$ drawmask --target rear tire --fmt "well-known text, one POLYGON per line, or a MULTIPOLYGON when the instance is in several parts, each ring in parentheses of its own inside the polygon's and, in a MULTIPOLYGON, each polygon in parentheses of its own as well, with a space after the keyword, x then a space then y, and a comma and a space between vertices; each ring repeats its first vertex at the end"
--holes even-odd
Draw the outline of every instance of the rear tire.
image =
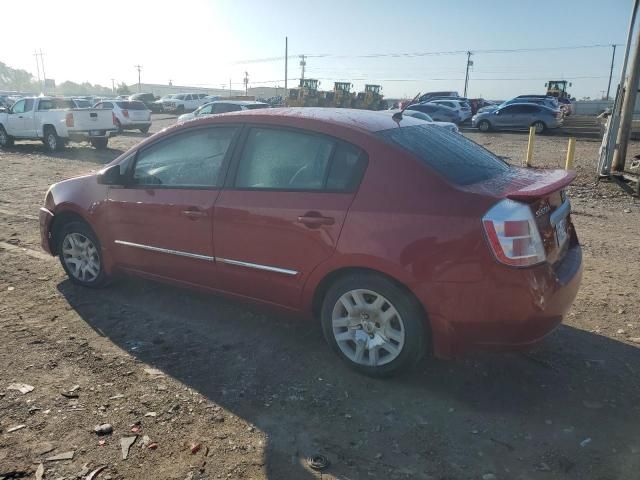
POLYGON ((94 138, 90 140, 91 145, 96 149, 99 150, 103 150, 107 148, 108 144, 108 138, 94 138))
POLYGON ((179 105, 176 110, 176 113, 179 115, 185 113, 185 109, 183 105, 179 105))
POLYGON ((321 320, 323 333, 330 346, 350 367, 363 374, 374 377, 386 377, 408 369, 415 365, 425 352, 426 339, 425 332, 425 316, 421 306, 415 297, 386 277, 370 273, 356 273, 338 279, 329 289, 324 298, 321 310, 321 320))
POLYGON ((123 132, 123 128, 121 122, 116 118, 115 122, 116 122, 117 133, 120 134, 124 133, 123 132))
POLYGON ((9 136, 3 126, 0 125, 0 148, 5 148, 13 146, 14 142, 14 141, 13 137, 9 136))
POLYGON ((148 126, 144 127, 139 129, 141 133, 146 134, 149 132, 150 127, 148 126))
POLYGON ((64 140, 58 136, 54 127, 49 126, 45 128, 43 141, 47 150, 51 153, 53 153, 63 149, 65 145, 64 140))
POLYGON ((105 286, 108 282, 109 278, 105 272, 100 243, 89 225, 81 221, 71 221, 61 226, 55 231, 56 249, 61 263, 71 282, 83 286, 91 288, 99 288, 105 286))
POLYGON ((535 129, 536 134, 543 134, 546 130, 546 125, 541 121, 536 121, 530 126, 533 126, 535 129))
POLYGON ((482 132, 487 132, 491 131, 491 124, 486 120, 481 120, 478 124, 478 129, 482 132))

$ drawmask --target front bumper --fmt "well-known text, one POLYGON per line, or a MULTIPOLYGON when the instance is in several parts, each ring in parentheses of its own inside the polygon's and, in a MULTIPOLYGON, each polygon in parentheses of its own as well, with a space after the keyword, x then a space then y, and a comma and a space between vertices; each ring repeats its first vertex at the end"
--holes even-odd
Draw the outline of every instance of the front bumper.
POLYGON ((51 244, 51 226, 53 221, 54 215, 51 211, 46 208, 41 207, 39 211, 39 224, 41 239, 41 245, 43 250, 52 255, 54 254, 51 244))

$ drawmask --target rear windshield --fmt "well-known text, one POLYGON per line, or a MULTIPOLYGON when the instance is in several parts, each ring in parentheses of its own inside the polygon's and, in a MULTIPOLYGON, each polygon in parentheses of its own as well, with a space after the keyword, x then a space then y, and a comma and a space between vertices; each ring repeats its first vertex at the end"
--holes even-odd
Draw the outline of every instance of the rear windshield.
POLYGON ((75 101, 77 108, 89 108, 91 107, 91 103, 87 100, 75 100, 75 101))
POLYGON ((375 133, 386 141, 398 146, 411 153, 421 161, 452 183, 458 185, 467 185, 493 178, 509 170, 509 165, 484 148, 460 134, 451 132, 447 129, 431 124, 426 124, 389 129, 375 133))
POLYGON ((120 101, 115 103, 122 109, 135 110, 147 110, 147 108, 144 103, 143 103, 139 101, 120 101))
POLYGON ((267 104, 257 103, 259 104, 249 104, 245 105, 245 108, 251 110, 256 109, 260 109, 269 107, 269 105, 267 104))

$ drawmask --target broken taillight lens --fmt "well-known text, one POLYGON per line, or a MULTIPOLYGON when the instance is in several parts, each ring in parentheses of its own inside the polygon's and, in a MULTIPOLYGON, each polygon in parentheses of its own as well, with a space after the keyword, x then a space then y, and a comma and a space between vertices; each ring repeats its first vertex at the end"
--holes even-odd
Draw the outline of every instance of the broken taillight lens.
POLYGON ((506 198, 491 208, 483 218, 483 224, 488 242, 497 260, 504 264, 511 266, 530 266, 544 262, 546 258, 544 247, 536 222, 529 206, 506 198))

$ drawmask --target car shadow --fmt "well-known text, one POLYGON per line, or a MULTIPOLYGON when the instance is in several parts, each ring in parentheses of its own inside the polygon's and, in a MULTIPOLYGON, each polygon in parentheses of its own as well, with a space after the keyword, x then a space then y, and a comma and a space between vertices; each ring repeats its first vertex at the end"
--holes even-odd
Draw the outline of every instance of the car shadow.
POLYGON ((269 478, 319 478, 304 466, 305 456, 320 453, 332 460, 329 472, 337 478, 478 478, 478 472, 530 471, 541 462, 564 478, 631 478, 639 462, 630 460, 629 448, 640 449, 637 433, 640 360, 638 348, 566 325, 549 336, 536 350, 526 354, 475 354, 456 361, 425 360, 414 370, 396 378, 379 380, 362 376, 347 368, 327 347, 317 324, 282 316, 222 298, 139 279, 123 278, 110 288, 99 291, 80 288, 65 280, 57 286, 60 293, 90 327, 136 358, 159 369, 260 429, 268 438, 264 456, 269 478))

